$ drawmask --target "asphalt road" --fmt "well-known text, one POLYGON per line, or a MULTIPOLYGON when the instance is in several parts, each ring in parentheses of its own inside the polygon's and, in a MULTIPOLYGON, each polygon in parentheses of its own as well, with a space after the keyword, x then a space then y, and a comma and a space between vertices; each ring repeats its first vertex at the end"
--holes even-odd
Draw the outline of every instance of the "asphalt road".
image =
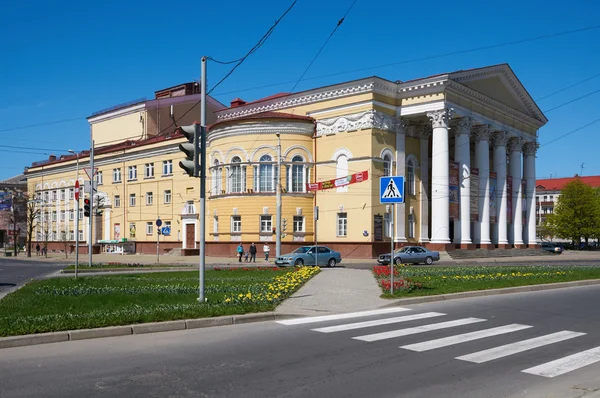
POLYGON ((600 388, 600 310, 593 304, 600 301, 600 286, 585 287, 484 297, 390 308, 407 310, 377 315, 359 314, 354 318, 323 321, 292 325, 268 322, 172 332, 60 343, 0 350, 0 397, 196 397, 442 397, 471 398, 494 397, 581 397, 600 388), (374 321, 369 325, 347 326, 364 321, 374 321), (335 326, 342 330, 331 329, 311 330, 335 326))
POLYGON ((43 263, 32 260, 27 260, 26 257, 20 258, 10 258, 0 257, 0 298, 22 285, 31 279, 40 279, 59 270, 64 267, 66 263, 52 262, 54 263, 43 263))
MULTIPOLYGON (((504 259, 496 262, 493 258, 489 259, 465 260, 442 260, 435 262, 430 266, 420 264, 415 267, 458 267, 501 266, 586 266, 600 266, 600 259, 574 259, 554 258, 546 259, 542 257, 533 257, 530 259, 525 259, 521 258, 511 261, 504 259)), ((347 268, 362 269, 370 269, 375 265, 379 265, 376 260, 372 260, 359 263, 342 263, 339 265, 347 268)))

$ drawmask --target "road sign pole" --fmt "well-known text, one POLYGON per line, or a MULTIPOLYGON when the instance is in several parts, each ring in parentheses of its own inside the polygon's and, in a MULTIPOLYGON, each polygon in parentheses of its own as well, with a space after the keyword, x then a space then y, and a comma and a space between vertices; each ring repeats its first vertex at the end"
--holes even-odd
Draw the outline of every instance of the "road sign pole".
POLYGON ((199 265, 199 294, 198 301, 202 303, 206 302, 204 287, 205 277, 204 273, 205 269, 205 248, 206 238, 205 234, 206 214, 206 161, 206 116, 207 76, 207 57, 203 56, 201 60, 201 80, 200 117, 201 135, 200 162, 200 214, 199 218, 200 230, 199 265))
POLYGON ((394 216, 395 204, 390 204, 390 233, 391 241, 390 264, 390 294, 393 295, 394 291, 394 216))
POLYGON ((90 215, 88 219, 89 221, 88 247, 88 256, 89 268, 93 267, 92 266, 93 234, 94 195, 94 183, 93 185, 95 175, 94 172, 94 140, 91 141, 90 158, 90 166, 91 170, 90 183, 91 188, 90 191, 90 215))
POLYGON ((158 229, 157 230, 157 263, 159 263, 159 247, 160 233, 158 229))

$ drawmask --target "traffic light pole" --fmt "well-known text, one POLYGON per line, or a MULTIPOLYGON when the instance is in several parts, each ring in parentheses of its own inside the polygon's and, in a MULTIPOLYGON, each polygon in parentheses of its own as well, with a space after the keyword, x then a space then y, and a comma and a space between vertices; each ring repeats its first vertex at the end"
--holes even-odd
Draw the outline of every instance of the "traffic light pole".
POLYGON ((95 175, 94 170, 94 140, 91 141, 90 158, 90 187, 91 185, 90 194, 90 213, 89 220, 88 243, 88 261, 89 263, 88 265, 91 269, 92 265, 92 250, 93 244, 92 240, 93 236, 93 225, 94 205, 94 179, 95 175))
POLYGON ((200 167, 200 215, 199 219, 200 227, 199 270, 199 296, 198 301, 203 304, 206 301, 204 289, 205 252, 205 245, 206 241, 205 236, 206 206, 206 117, 206 96, 207 92, 206 88, 207 74, 206 65, 207 61, 207 57, 203 56, 201 60, 201 91, 200 106, 201 110, 200 119, 200 157, 199 161, 200 167))

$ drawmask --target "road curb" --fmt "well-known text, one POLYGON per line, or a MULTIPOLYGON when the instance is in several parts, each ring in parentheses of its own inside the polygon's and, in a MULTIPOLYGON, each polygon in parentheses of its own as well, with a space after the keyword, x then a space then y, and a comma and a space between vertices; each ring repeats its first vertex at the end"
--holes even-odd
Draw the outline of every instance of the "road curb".
POLYGON ((255 313, 223 316, 219 317, 147 323, 121 326, 115 326, 91 329, 83 329, 37 334, 6 337, 0 337, 0 349, 36 345, 50 343, 84 340, 88 339, 134 335, 172 331, 203 328, 259 322, 283 319, 297 316, 289 314, 281 314, 273 312, 268 312, 264 313, 255 313))
POLYGON ((480 290, 476 291, 452 293, 439 295, 409 298, 395 299, 392 303, 384 305, 383 307, 391 307, 401 305, 416 304, 457 299, 497 295, 526 292, 550 290, 563 288, 596 285, 600 285, 600 279, 596 279, 594 280, 586 280, 545 284, 532 285, 495 289, 480 290))

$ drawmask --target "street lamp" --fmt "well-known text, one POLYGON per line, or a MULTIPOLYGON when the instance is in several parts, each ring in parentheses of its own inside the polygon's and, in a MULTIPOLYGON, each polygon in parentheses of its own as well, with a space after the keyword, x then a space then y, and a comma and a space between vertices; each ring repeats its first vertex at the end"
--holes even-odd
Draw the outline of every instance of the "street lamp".
MULTIPOLYGON (((76 212, 75 216, 76 222, 75 228, 76 242, 75 252, 76 250, 75 274, 75 279, 77 279, 78 272, 79 258, 79 193, 78 191, 76 196, 75 194, 76 204, 76 212)), ((68 150, 68 152, 76 155, 76 178, 75 186, 78 190, 79 172, 79 153, 72 150, 68 150)))

